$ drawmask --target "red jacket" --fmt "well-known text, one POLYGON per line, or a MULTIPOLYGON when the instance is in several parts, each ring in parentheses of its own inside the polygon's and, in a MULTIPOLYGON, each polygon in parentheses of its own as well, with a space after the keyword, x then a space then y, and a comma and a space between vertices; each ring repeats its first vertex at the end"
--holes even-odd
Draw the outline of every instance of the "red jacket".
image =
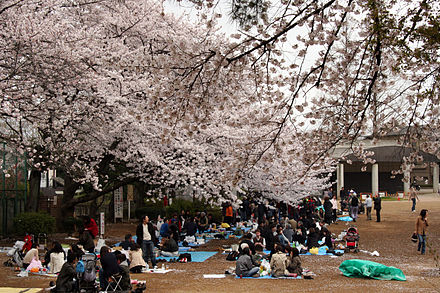
POLYGON ((84 227, 86 230, 90 231, 91 234, 95 237, 97 236, 99 232, 98 227, 94 219, 91 218, 89 224, 84 227))

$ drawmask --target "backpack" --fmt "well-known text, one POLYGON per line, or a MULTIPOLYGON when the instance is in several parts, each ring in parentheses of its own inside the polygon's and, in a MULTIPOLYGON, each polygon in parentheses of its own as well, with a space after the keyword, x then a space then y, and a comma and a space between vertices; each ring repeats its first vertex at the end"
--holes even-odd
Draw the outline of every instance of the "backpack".
POLYGON ((239 253, 238 251, 232 251, 227 255, 226 260, 229 261, 236 261, 238 259, 239 253))
POLYGON ((181 261, 182 259, 186 259, 186 262, 191 262, 191 254, 189 253, 183 253, 182 255, 181 253, 178 259, 178 261, 181 261))
POLYGON ((79 273, 84 273, 85 269, 84 262, 80 260, 80 261, 77 262, 76 268, 76 272, 79 273))

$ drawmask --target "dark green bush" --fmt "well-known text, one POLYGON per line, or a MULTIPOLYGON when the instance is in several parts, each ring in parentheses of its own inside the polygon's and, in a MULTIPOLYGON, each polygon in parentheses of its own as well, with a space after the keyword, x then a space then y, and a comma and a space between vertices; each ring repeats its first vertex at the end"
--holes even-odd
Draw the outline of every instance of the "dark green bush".
POLYGON ((56 227, 55 225, 56 223, 55 218, 50 215, 46 213, 34 212, 30 213, 22 213, 17 216, 13 219, 14 223, 14 227, 17 234, 23 235, 26 233, 37 235, 40 233, 44 233, 49 234, 54 232, 56 227))

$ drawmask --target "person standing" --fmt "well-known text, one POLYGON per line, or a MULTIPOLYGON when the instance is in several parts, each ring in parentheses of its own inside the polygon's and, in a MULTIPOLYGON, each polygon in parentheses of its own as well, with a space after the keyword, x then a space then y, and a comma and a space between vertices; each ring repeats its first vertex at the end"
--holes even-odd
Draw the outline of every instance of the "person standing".
POLYGON ((358 216, 359 202, 359 200, 356 194, 354 193, 352 194, 351 203, 351 216, 352 218, 355 223, 358 216))
POLYGON ((373 201, 370 196, 371 195, 367 195, 367 197, 365 201, 367 217, 367 220, 372 220, 371 215, 372 208, 373 204, 373 201))
POLYGON ((154 244, 156 241, 155 234, 155 230, 153 224, 149 220, 149 216, 144 216, 141 223, 137 227, 136 231, 137 239, 137 243, 141 246, 143 254, 144 261, 148 264, 148 259, 151 259, 152 265, 154 268, 156 265, 156 259, 153 252, 154 248, 154 244))
POLYGON ((374 200, 374 208, 376 211, 377 222, 381 222, 380 211, 381 213, 381 197, 378 195, 377 194, 374 200))
POLYGON ((337 218, 337 214, 338 204, 336 197, 336 195, 335 195, 331 198, 330 202, 332 203, 332 218, 333 222, 336 222, 337 218))
POLYGON ((422 256, 423 255, 425 254, 426 242, 426 235, 428 224, 427 218, 428 210, 424 209, 422 209, 416 221, 415 228, 415 233, 417 234, 418 240, 418 251, 421 251, 422 256))
POLYGON ((415 186, 413 184, 410 189, 409 198, 410 202, 412 199, 412 207, 411 211, 414 213, 416 210, 416 200, 420 200, 419 199, 417 195, 417 191, 415 186))

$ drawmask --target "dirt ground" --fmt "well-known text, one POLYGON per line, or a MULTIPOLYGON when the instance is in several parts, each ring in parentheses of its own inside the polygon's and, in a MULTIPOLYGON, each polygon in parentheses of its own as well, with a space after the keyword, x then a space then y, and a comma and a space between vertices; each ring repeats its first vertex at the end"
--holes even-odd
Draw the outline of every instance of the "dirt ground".
MULTIPOLYGON (((361 250, 378 251, 380 256, 374 257, 362 252, 356 253, 348 253, 335 259, 328 256, 302 256, 303 266, 315 272, 317 276, 312 280, 265 280, 239 279, 229 276, 224 279, 204 279, 202 274, 222 274, 227 269, 234 266, 234 262, 225 261, 225 256, 219 253, 202 263, 169 263, 169 268, 177 270, 166 274, 133 274, 131 279, 146 280, 147 292, 269 292, 275 290, 279 292, 289 292, 293 291, 308 292, 351 292, 355 291, 367 292, 440 292, 440 277, 436 269, 434 258, 431 251, 421 257, 417 251, 416 244, 410 241, 410 236, 414 230, 415 220, 421 209, 425 208, 429 210, 428 218, 429 224, 428 240, 434 250, 440 251, 440 196, 429 194, 420 196, 416 213, 410 213, 411 203, 408 201, 382 201, 382 222, 366 221, 366 215, 361 215, 356 224, 360 234, 359 246, 361 250), (400 268, 407 277, 407 281, 382 281, 370 279, 354 279, 343 276, 338 268, 342 261, 354 258, 376 261, 383 264, 400 268)), ((6 287, 35 288, 46 288, 51 278, 46 277, 32 276, 25 278, 17 277, 11 268, 1 266, 0 271, 0 286, 6 287)), ((135 224, 117 224, 106 227, 109 238, 112 242, 122 239, 125 233, 135 233, 135 224)), ((198 250, 219 250, 223 244, 231 243, 231 240, 212 240, 198 250)), ((345 222, 339 222, 330 226, 330 230, 336 234, 349 227, 345 222)), ((6 255, 1 253, 0 257, 1 263, 6 259, 6 255)), ((373 220, 375 215, 373 211, 373 220)))

